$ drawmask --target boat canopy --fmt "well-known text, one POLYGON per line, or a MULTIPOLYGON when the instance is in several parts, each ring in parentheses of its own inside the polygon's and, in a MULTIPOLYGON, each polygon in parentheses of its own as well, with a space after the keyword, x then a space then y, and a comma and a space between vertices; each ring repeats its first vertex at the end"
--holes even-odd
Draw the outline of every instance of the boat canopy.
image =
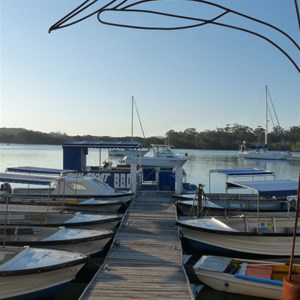
POLYGON ((136 149, 138 152, 141 148, 141 143, 134 141, 67 141, 62 144, 63 150, 63 169, 74 169, 80 172, 86 171, 87 167, 86 162, 87 162, 86 157, 88 154, 88 148, 95 148, 99 149, 100 156, 99 161, 101 161, 101 149, 113 149, 117 148, 117 149, 121 148, 126 149, 136 149))
POLYGON ((12 167, 6 168, 6 172, 26 173, 41 174, 46 174, 61 175, 70 173, 74 173, 78 172, 76 170, 64 169, 49 168, 35 167, 27 166, 24 166, 20 167, 12 167))
POLYGON ((40 185, 50 185, 51 183, 52 182, 58 178, 50 177, 28 175, 18 174, 4 173, 0 173, 0 182, 11 183, 33 184, 40 185))
POLYGON ((243 188, 247 189, 256 190, 259 196, 264 196, 262 197, 271 196, 292 196, 297 195, 298 186, 298 182, 295 180, 286 179, 282 179, 280 180, 272 180, 250 181, 230 182, 226 182, 226 185, 227 189, 232 188, 243 188))
POLYGON ((268 171, 263 169, 251 168, 233 168, 231 169, 216 169, 210 170, 210 173, 218 173, 223 174, 229 176, 243 176, 262 175, 271 175, 275 174, 271 171, 268 171))
POLYGON ((252 180, 254 177, 255 176, 265 176, 269 175, 274 177, 275 179, 275 175, 272 171, 268 171, 263 169, 253 168, 229 168, 231 169, 225 168, 221 168, 223 169, 213 169, 209 171, 209 192, 211 192, 211 174, 214 173, 226 175, 226 182, 228 179, 228 177, 233 176, 242 176, 240 177, 247 176, 252 176, 252 180))
POLYGON ((99 148, 103 148, 103 149, 107 148, 111 149, 116 148, 132 148, 134 149, 141 148, 141 144, 140 142, 130 141, 67 141, 63 143, 63 147, 76 147, 99 148))

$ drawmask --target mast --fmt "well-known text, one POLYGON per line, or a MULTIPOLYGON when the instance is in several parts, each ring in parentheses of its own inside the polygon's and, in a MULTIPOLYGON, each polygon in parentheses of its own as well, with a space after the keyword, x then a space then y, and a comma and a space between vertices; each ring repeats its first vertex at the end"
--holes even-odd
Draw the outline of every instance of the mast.
POLYGON ((268 91, 267 84, 265 87, 265 94, 266 92, 265 99, 265 146, 267 146, 268 140, 267 142, 268 128, 268 100, 267 102, 268 91))
POLYGON ((134 98, 132 95, 132 100, 131 115, 131 143, 133 140, 133 108, 134 102, 134 98))

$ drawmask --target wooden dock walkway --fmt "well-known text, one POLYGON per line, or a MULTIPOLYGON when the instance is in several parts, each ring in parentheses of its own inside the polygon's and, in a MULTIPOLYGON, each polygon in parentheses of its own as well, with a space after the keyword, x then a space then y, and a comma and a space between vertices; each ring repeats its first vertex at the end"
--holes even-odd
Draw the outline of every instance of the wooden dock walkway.
POLYGON ((107 257, 106 261, 96 275, 83 294, 80 299, 88 300, 98 299, 105 300, 120 299, 124 300, 129 299, 178 299, 182 300, 194 298, 190 288, 186 274, 182 265, 182 261, 181 246, 177 228, 175 224, 175 207, 174 202, 170 195, 157 192, 140 192, 136 198, 131 203, 119 232, 117 233, 115 242, 107 257))

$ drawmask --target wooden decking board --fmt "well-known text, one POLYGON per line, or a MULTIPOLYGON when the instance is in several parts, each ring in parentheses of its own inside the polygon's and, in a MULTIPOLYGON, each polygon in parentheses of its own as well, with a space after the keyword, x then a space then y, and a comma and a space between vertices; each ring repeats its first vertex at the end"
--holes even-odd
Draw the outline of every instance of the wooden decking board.
POLYGON ((95 276, 93 280, 80 299, 89 300, 99 299, 104 300, 121 299, 125 300, 130 299, 153 299, 158 300, 170 298, 177 300, 193 299, 184 270, 182 266, 181 249, 177 228, 175 224, 175 208, 174 203, 170 195, 166 194, 164 195, 151 192, 150 194, 144 193, 133 200, 125 217, 123 224, 116 237, 115 242, 103 266, 95 276))

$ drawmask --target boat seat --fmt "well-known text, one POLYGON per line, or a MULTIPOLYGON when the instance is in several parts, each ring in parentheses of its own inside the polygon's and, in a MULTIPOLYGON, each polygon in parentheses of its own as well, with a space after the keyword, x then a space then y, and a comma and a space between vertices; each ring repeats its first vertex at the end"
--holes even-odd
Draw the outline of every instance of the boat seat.
POLYGON ((247 276, 252 276, 261 278, 270 279, 272 278, 272 266, 254 266, 250 266, 248 265, 246 269, 245 274, 247 276))
POLYGON ((242 263, 240 266, 240 268, 238 274, 243 275, 245 275, 247 266, 249 264, 245 263, 242 263))
POLYGON ((225 271, 224 271, 225 273, 234 274, 236 273, 239 267, 239 265, 237 264, 229 264, 225 271))

